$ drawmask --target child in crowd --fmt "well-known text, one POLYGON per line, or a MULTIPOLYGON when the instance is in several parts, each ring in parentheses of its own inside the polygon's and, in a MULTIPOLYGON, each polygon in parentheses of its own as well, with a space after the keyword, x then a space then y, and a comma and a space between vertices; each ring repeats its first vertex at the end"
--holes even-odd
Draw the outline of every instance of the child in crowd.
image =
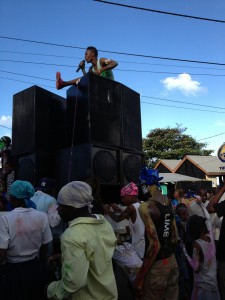
POLYGON ((184 195, 184 193, 183 189, 175 189, 173 196, 173 198, 171 202, 174 209, 176 209, 176 206, 180 203, 182 203, 184 195))
POLYGON ((188 253, 192 252, 190 251, 191 245, 190 240, 187 236, 186 228, 188 219, 188 210, 187 206, 183 203, 179 203, 176 207, 175 214, 176 212, 176 222, 178 231, 179 239, 178 244, 176 250, 176 258, 179 268, 179 299, 186 300, 184 299, 189 300, 191 295, 192 287, 192 283, 193 279, 191 267, 188 264, 183 251, 183 244, 185 244, 185 246, 188 250, 187 251, 188 253))
POLYGON ((192 246, 193 250, 192 258, 188 255, 185 246, 183 247, 184 253, 187 259, 193 270, 194 277, 194 281, 192 294, 191 299, 194 300, 219 300, 220 298, 217 282, 217 270, 215 252, 215 245, 213 239, 212 232, 209 233, 206 224, 206 219, 200 216, 194 215, 189 218, 189 226, 190 234, 192 238, 193 242, 192 246))

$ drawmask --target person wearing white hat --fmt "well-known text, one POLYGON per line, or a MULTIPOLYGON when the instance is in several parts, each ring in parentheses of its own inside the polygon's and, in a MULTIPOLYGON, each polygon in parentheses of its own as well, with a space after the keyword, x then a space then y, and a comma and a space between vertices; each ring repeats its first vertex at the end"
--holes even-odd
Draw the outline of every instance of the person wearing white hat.
POLYGON ((117 300, 117 290, 116 283, 112 266, 112 257, 115 249, 116 239, 114 232, 111 226, 102 215, 94 215, 91 213, 92 189, 87 183, 79 181, 73 181, 64 186, 60 191, 58 195, 57 201, 59 205, 58 212, 62 219, 70 223, 61 237, 62 263, 61 272, 62 276, 60 280, 50 283, 47 289, 47 296, 51 299, 94 300, 100 299, 117 300))

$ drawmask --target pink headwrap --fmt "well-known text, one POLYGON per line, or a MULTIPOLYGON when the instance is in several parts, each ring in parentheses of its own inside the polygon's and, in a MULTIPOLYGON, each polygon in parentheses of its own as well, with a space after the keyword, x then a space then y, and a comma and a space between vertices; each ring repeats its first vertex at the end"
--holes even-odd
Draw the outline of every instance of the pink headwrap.
POLYGON ((132 182, 130 182, 130 183, 122 188, 120 194, 122 195, 120 196, 128 195, 133 196, 137 196, 138 194, 138 187, 132 182))

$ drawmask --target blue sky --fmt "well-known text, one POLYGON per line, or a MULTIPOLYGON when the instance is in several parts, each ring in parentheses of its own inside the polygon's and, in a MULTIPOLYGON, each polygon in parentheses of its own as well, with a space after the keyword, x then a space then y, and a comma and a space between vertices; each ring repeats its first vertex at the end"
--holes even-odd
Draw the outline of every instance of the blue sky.
MULTIPOLYGON (((0 125, 11 128, 12 124, 12 103, 13 95, 33 85, 37 85, 66 98, 66 89, 58 91, 55 88, 55 71, 61 71, 63 79, 68 80, 77 76, 76 70, 77 66, 84 56, 84 49, 88 46, 92 45, 99 49, 99 57, 111 58, 118 61, 119 65, 114 71, 115 79, 141 94, 142 134, 144 138, 151 129, 173 127, 179 124, 187 128, 186 133, 200 141, 208 143, 207 149, 213 149, 216 153, 219 147, 225 140, 225 29, 225 23, 213 22, 161 14, 96 2, 91 0, 39 1, 29 0, 13 1, 1 0, 0 23, 0 125), (181 61, 151 58, 146 56, 196 61, 213 62, 217 64, 204 64, 181 61), (107 51, 119 52, 124 54, 109 53, 107 51), (39 43, 27 42, 21 40, 35 41, 39 43), (125 55, 125 54, 137 54, 139 56, 125 55)), ((225 20, 225 0, 206 0, 202 1, 190 0, 153 0, 115 0, 114 2, 151 9, 218 20, 225 20)), ((11 135, 11 130, 0 126, 0 135, 11 135)))

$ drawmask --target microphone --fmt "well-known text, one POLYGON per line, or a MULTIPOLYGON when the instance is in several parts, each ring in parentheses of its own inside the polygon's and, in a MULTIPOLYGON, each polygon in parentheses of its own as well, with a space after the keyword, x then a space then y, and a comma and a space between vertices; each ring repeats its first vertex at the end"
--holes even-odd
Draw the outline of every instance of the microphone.
MULTIPOLYGON (((79 70, 81 69, 85 68, 83 67, 85 66, 79 66, 76 71, 77 72, 81 71, 79 70)), ((84 63, 85 63, 85 60, 81 61, 84 63)))

